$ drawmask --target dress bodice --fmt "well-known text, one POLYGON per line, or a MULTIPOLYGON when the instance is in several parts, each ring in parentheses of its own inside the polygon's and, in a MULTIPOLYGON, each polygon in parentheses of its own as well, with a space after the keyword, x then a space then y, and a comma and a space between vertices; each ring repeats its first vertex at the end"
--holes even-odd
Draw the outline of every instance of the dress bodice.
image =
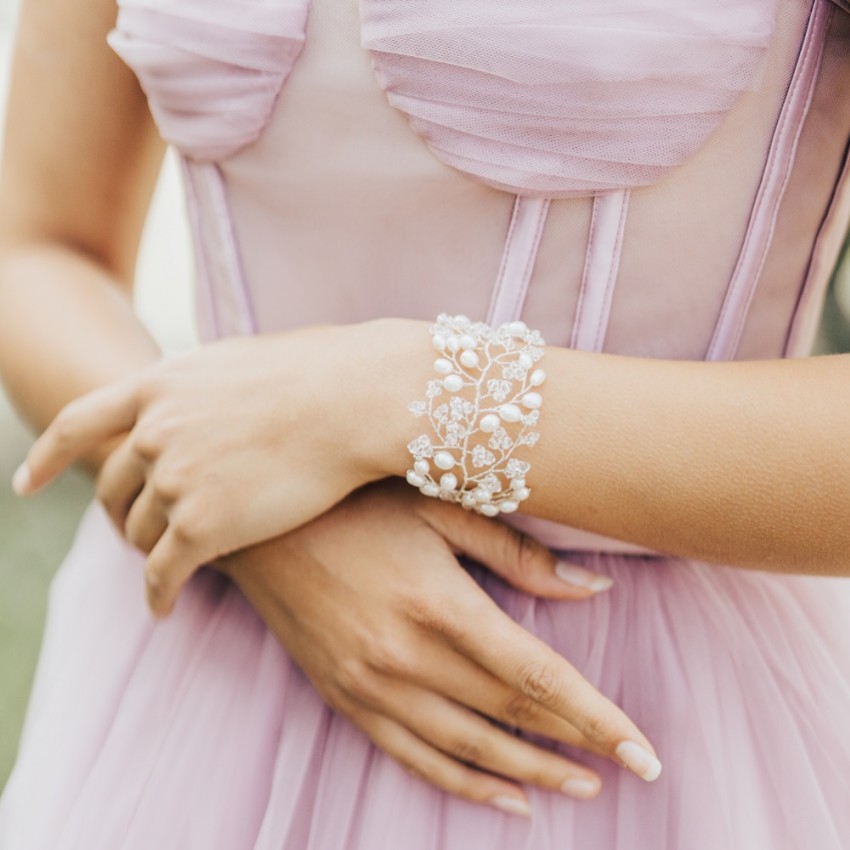
MULTIPOLYGON (((556 198, 651 184, 692 155, 714 131, 742 93, 757 81, 774 26, 776 0, 681 0, 673 5, 665 0, 579 0, 559 5, 543 0, 456 3, 449 0, 360 0, 360 42, 370 52, 376 76, 390 104, 402 111, 436 156, 458 169, 508 191, 556 198)), ((310 0, 246 0, 225 4, 186 0, 124 0, 112 44, 138 72, 164 136, 195 159, 221 159, 254 140, 267 122, 274 102, 294 66, 305 39, 310 0)))
POLYGON ((499 320, 522 316, 552 343, 628 355, 701 359, 804 354, 811 341, 825 287, 850 217, 845 165, 850 126, 850 16, 831 0, 581 0, 558 4, 530 0, 280 0, 123 0, 111 43, 139 76, 160 129, 182 154, 197 261, 199 320, 204 337, 285 329, 310 323, 359 321, 384 315, 430 318, 443 310, 499 320))

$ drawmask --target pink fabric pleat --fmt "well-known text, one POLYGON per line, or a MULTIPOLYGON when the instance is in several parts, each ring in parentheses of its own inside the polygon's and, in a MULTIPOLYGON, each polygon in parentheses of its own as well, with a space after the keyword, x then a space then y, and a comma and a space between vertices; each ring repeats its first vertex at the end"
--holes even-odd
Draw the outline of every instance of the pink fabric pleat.
POLYGON ((692 155, 704 143, 744 91, 756 83, 774 25, 775 1, 740 3, 729 0, 649 0, 624 5, 616 0, 587 0, 558 4, 520 0, 496 0, 486 3, 451 3, 446 0, 425 0, 411 5, 391 0, 361 0, 363 45, 372 51, 378 79, 392 104, 408 115, 411 125, 443 161, 499 188, 520 193, 562 197, 651 184, 692 155))
POLYGON ((308 8, 307 0, 230 0, 224 5, 197 0, 122 0, 115 30, 109 35, 109 44, 135 70, 148 97, 151 110, 163 137, 188 156, 202 161, 223 159, 256 139, 268 121, 276 99, 303 46, 308 8))
POLYGON ((601 770, 606 789, 590 804, 528 789, 536 816, 529 821, 451 798, 409 775, 342 717, 331 712, 238 593, 213 572, 196 576, 169 619, 154 626, 144 608, 140 557, 117 539, 101 509, 91 510, 53 587, 47 635, 18 766, 0 806, 0 846, 13 850, 394 850, 554 850, 567 847, 624 850, 845 850, 850 828, 850 742, 843 725, 850 699, 850 647, 846 640, 846 613, 850 608, 850 583, 842 580, 778 576, 658 558, 572 556, 616 581, 612 591, 587 602, 559 603, 534 599, 483 573, 478 578, 506 612, 569 659, 644 728, 657 746, 666 771, 652 786, 593 756, 579 756, 601 770))

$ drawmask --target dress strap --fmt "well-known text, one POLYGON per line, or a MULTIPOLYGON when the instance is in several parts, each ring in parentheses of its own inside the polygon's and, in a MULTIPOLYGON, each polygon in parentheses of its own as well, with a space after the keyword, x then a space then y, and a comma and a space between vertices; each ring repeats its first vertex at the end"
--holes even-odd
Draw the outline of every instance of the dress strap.
POLYGON ((506 238, 501 262, 489 308, 487 322, 493 325, 520 318, 527 293, 550 203, 548 198, 527 197, 517 195, 515 200, 506 238))
POLYGON ((833 6, 826 0, 813 0, 811 12, 801 48, 775 130, 743 243, 705 359, 715 361, 735 358, 751 303, 757 287, 771 243, 780 207, 787 185, 799 140, 817 80, 828 23, 833 6))
POLYGON ((621 190, 594 196, 589 236, 584 271, 577 306, 570 347, 587 351, 599 351, 603 349, 620 260, 630 194, 628 190, 621 190))

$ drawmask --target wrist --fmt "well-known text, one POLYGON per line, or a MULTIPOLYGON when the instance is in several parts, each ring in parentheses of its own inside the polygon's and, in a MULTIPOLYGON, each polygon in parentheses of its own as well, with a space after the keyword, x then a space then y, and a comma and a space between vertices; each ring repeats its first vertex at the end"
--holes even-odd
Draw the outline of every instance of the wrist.
POLYGON ((417 432, 416 422, 407 405, 420 395, 427 381, 432 375, 433 352, 429 331, 432 322, 408 319, 378 319, 357 326, 358 350, 364 355, 358 359, 356 418, 358 426, 357 443, 361 450, 359 461, 366 482, 393 476, 404 476, 411 461, 407 445, 417 432))

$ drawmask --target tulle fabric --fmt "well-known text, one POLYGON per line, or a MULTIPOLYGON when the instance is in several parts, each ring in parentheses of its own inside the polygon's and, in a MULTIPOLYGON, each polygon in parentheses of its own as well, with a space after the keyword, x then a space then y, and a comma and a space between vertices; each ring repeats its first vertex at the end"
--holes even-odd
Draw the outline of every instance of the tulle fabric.
POLYGON ((374 52, 375 67, 392 104, 408 115, 412 126, 442 160, 501 189, 550 197, 566 197, 653 183, 696 152, 743 93, 756 82, 775 22, 775 2, 719 2, 715 0, 646 0, 625 4, 620 0, 579 0, 567 3, 496 0, 486 3, 459 3, 437 0, 406 4, 391 0, 361 0, 363 44, 374 52))
POLYGON ((225 5, 200 0, 122 0, 116 27, 107 40, 113 48, 135 71, 148 98, 151 110, 162 136, 191 158, 204 162, 225 158, 255 140, 267 123, 279 91, 303 47, 308 6, 303 0, 229 0, 225 5))
MULTIPOLYGON (((361 0, 362 44, 373 53, 376 74, 392 105, 404 112, 435 154, 450 165, 496 187, 523 194, 568 197, 651 184, 694 154, 716 129, 742 93, 756 84, 775 24, 776 0, 681 0, 676 4, 655 0, 624 4, 619 0, 582 0, 561 4, 524 0, 460 4, 437 0, 401 4, 395 0, 361 0)), ((309 0, 238 0, 237 11, 197 0, 121 0, 119 18, 109 43, 138 73, 163 137, 198 161, 225 159, 255 139, 268 120, 273 105, 303 46, 309 0)))
POLYGON ((92 508, 52 590, 49 624, 20 761, 0 808, 0 846, 14 850, 148 850, 470 850, 554 850, 568 847, 616 850, 843 850, 850 832, 850 740, 843 729, 850 698, 850 651, 846 639, 850 584, 844 581, 750 573, 679 561, 625 556, 581 556, 585 563, 615 579, 614 590, 586 603, 556 603, 532 599, 483 572, 478 577, 507 613, 573 661, 593 683, 624 707, 656 743, 666 770, 652 786, 603 761, 586 756, 602 773, 606 788, 596 801, 584 803, 528 789, 536 817, 529 821, 448 797, 404 772, 343 718, 332 713, 228 581, 209 572, 193 581, 171 618, 154 628, 142 604, 141 559, 115 536, 99 508, 92 508))

